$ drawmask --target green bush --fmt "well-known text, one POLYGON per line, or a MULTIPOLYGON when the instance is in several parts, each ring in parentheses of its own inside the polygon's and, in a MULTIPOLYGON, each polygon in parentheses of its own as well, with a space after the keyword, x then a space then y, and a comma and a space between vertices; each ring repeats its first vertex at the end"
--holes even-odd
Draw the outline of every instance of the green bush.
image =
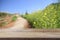
POLYGON ((9 13, 0 12, 0 17, 6 17, 8 14, 9 13))
POLYGON ((60 28, 60 3, 54 3, 52 4, 51 4, 44 9, 45 10, 35 12, 31 14, 25 15, 24 14, 24 18, 26 18, 29 22, 33 28, 38 28, 49 29, 56 28, 60 28))
POLYGON ((0 22, 0 27, 4 26, 8 24, 7 22, 2 22, 1 24, 0 22))
POLYGON ((16 21, 17 20, 17 16, 13 16, 12 19, 12 21, 16 21))

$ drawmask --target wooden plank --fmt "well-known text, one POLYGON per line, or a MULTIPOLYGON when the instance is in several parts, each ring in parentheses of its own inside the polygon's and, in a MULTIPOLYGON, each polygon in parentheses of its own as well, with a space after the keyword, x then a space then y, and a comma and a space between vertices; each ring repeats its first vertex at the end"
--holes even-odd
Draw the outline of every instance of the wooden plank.
MULTIPOLYGON (((56 29, 57 31, 54 30, 54 32, 53 31, 51 32, 50 29, 46 29, 46 31, 44 31, 45 29, 27 29, 27 30, 18 31, 18 32, 15 31, 15 32, 0 32, 0 38, 60 38, 60 29, 56 29), (37 31, 36 31, 37 30, 37 31), (58 31, 58 32, 57 32, 58 31)), ((52 29, 53 30, 53 29, 52 29)))
POLYGON ((51 33, 53 32, 1 32, 0 34, 0 38, 60 38, 60 32, 56 33, 57 32, 51 33))

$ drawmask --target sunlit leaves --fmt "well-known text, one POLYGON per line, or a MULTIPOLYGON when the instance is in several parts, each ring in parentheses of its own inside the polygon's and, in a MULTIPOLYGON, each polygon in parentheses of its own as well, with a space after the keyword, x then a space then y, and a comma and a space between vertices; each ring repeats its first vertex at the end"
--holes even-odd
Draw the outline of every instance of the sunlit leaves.
POLYGON ((60 28, 60 3, 54 3, 52 4, 51 4, 44 9, 45 10, 40 11, 40 10, 31 14, 27 15, 26 14, 26 18, 32 26, 32 27, 39 28, 47 29, 54 28, 60 28))

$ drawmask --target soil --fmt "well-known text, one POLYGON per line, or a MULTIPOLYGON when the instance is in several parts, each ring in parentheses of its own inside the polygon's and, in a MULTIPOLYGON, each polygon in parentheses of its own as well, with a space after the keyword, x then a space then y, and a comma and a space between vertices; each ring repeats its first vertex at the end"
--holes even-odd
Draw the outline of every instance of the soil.
POLYGON ((11 31, 9 30, 13 31, 16 31, 24 29, 30 28, 30 26, 27 20, 21 17, 17 17, 17 20, 13 22, 11 22, 7 25, 0 28, 1 29, 7 29, 3 31, 8 31, 6 30, 11 31))
POLYGON ((8 28, 13 26, 15 22, 11 22, 5 26, 0 27, 0 29, 3 29, 8 28))

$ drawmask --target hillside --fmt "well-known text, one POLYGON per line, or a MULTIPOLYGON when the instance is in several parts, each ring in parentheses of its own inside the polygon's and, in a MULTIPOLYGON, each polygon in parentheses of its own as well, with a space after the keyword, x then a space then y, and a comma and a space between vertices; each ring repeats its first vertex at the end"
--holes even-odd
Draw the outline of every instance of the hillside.
POLYGON ((8 26, 6 27, 10 27, 8 25, 10 24, 11 27, 12 23, 13 22, 18 18, 12 14, 3 12, 0 12, 0 28, 8 26))
POLYGON ((53 3, 49 5, 44 9, 45 10, 35 12, 31 14, 25 15, 24 14, 24 18, 26 18, 30 23, 30 25, 34 28, 41 28, 45 29, 56 28, 60 28, 60 3, 53 3))

